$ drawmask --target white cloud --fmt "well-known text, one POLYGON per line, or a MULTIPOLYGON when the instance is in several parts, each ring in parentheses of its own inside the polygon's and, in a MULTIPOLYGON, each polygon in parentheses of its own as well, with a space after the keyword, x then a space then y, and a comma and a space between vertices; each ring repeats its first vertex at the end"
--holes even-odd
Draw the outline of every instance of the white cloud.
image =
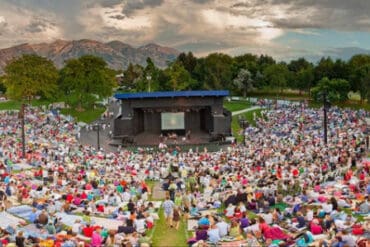
POLYGON ((183 49, 194 49, 195 53, 204 55, 209 52, 220 51, 228 52, 232 54, 247 52, 268 53, 273 55, 293 52, 299 53, 299 43, 291 44, 293 48, 287 47, 276 42, 277 38, 289 31, 311 35, 319 35, 321 29, 338 30, 358 30, 366 32, 370 31, 370 20, 368 14, 370 10, 370 1, 360 0, 334 0, 316 1, 294 0, 194 0, 190 1, 168 0, 61 0, 57 1, 43 0, 0 0, 1 5, 0 14, 0 47, 10 46, 22 42, 41 42, 59 38, 72 39, 90 38, 105 41, 116 39, 138 46, 150 42, 154 42, 183 49))

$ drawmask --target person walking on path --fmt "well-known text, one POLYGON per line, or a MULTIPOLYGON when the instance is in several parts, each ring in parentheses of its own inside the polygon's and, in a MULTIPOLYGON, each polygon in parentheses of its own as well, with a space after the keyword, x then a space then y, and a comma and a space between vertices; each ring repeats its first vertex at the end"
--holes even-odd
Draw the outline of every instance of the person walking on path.
POLYGON ((178 230, 179 228, 180 223, 181 219, 181 215, 180 210, 178 206, 175 206, 173 213, 173 220, 175 229, 178 230))
POLYGON ((172 200, 171 201, 169 196, 166 196, 166 199, 163 204, 165 219, 168 226, 173 227, 172 222, 174 209, 175 205, 173 201, 172 200))

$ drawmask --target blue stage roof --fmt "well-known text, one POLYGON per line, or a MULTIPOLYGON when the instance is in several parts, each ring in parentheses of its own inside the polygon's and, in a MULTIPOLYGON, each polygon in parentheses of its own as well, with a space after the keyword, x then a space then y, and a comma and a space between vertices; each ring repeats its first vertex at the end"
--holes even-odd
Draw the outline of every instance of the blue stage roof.
POLYGON ((183 97, 224 97, 229 95, 229 91, 225 90, 219 90, 207 91, 203 90, 205 91, 172 91, 152 92, 130 93, 118 93, 113 96, 117 99, 125 100, 123 99, 132 99, 153 98, 162 98, 183 97))

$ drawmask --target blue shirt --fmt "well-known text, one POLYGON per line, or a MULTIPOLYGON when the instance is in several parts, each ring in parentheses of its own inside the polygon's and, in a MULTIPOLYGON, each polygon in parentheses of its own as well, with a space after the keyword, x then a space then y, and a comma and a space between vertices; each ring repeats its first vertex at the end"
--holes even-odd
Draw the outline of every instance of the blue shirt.
POLYGON ((215 229, 212 229, 208 230, 209 241, 213 243, 216 243, 220 241, 220 238, 219 231, 216 227, 215 229))
POLYGON ((204 217, 202 217, 198 222, 199 225, 210 225, 210 222, 208 218, 204 217))
POLYGON ((29 216, 29 221, 33 223, 36 221, 37 217, 37 213, 35 212, 31 212, 29 216))

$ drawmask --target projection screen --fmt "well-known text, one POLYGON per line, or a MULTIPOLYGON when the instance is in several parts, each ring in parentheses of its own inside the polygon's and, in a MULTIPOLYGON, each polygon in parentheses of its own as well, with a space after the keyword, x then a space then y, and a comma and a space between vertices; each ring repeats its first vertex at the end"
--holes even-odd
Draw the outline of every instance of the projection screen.
POLYGON ((185 121, 184 116, 185 116, 184 112, 178 112, 174 113, 164 112, 165 113, 161 113, 161 129, 164 130, 178 130, 185 129, 185 121))

